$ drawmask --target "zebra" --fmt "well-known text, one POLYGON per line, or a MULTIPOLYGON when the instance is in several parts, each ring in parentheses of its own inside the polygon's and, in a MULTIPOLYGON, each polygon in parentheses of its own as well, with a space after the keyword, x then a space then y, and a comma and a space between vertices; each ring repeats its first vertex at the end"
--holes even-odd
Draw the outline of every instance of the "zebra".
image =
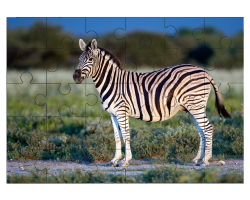
POLYGON ((184 64, 170 67, 151 72, 144 73, 140 73, 123 70, 120 66, 121 64, 118 58, 109 51, 103 48, 97 46, 97 42, 94 38, 88 45, 81 39, 79 39, 79 47, 83 51, 79 58, 79 63, 73 75, 74 82, 79 84, 85 79, 91 76, 99 94, 103 109, 110 113, 113 127, 116 146, 115 157, 110 161, 110 166, 118 166, 117 162, 121 160, 120 166, 125 167, 129 166, 129 162, 132 158, 130 146, 129 116, 143 121, 156 122, 164 121, 171 118, 179 111, 186 111, 191 117, 198 132, 200 139, 199 147, 197 155, 193 160, 191 165, 209 166, 208 160, 212 157, 212 137, 213 129, 206 116, 205 110, 207 102, 211 90, 210 83, 213 87, 216 95, 216 100, 215 104, 219 115, 228 118, 232 118, 226 110, 217 86, 211 76, 203 69, 190 64, 184 64), (122 160, 121 141, 123 137, 125 148, 125 156, 122 160))

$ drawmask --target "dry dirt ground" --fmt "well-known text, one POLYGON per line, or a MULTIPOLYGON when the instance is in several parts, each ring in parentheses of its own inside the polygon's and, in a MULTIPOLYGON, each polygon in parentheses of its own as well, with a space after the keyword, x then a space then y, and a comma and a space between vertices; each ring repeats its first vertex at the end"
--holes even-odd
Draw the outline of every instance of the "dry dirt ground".
MULTIPOLYGON (((152 160, 134 160, 130 161, 130 165, 126 168, 118 167, 112 167, 108 166, 108 163, 95 163, 97 164, 89 163, 62 162, 53 161, 49 161, 37 160, 39 161, 32 160, 27 161, 7 161, 7 174, 9 175, 13 174, 22 175, 29 175, 33 171, 39 172, 46 171, 48 176, 53 174, 57 176, 60 172, 67 173, 73 173, 77 169, 78 169, 85 173, 91 172, 94 173, 98 171, 106 174, 123 175, 132 176, 140 174, 148 170, 154 169, 155 167, 164 166, 173 166, 172 170, 177 170, 183 168, 191 171, 194 170, 200 171, 206 168, 198 166, 190 166, 190 164, 163 164, 159 162, 158 163, 152 160)), ((223 159, 227 163, 222 166, 218 166, 217 163, 219 161, 210 162, 210 165, 206 169, 212 168, 217 168, 220 174, 222 175, 226 173, 232 173, 234 172, 239 173, 243 173, 244 169, 244 159, 223 159)))

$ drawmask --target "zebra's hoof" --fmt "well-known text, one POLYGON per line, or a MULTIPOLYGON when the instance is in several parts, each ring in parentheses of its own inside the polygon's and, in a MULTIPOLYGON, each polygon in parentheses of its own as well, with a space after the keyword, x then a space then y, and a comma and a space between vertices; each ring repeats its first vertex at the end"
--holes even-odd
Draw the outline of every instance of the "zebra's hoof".
POLYGON ((111 163, 107 166, 112 167, 116 167, 120 166, 116 163, 110 162, 111 163))
POLYGON ((197 166, 198 162, 197 161, 193 161, 191 164, 191 166, 197 166))
POLYGON ((115 166, 114 163, 110 162, 111 163, 107 166, 111 167, 114 167, 115 166))
POLYGON ((119 159, 115 158, 113 159, 112 159, 109 165, 109 166, 113 167, 117 167, 118 165, 118 163, 119 159))
POLYGON ((205 161, 204 161, 199 165, 203 167, 209 166, 209 162, 205 161))
POLYGON ((128 167, 129 165, 128 161, 122 160, 121 159, 121 163, 119 167, 128 167))

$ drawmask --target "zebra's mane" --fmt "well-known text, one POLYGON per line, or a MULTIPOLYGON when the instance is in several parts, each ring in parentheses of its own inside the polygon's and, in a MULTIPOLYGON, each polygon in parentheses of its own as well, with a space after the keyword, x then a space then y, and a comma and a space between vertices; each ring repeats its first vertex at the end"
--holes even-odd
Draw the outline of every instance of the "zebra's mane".
MULTIPOLYGON (((98 46, 98 47, 100 50, 105 52, 105 55, 109 55, 112 60, 113 58, 113 62, 116 63, 119 68, 122 68, 120 67, 121 63, 120 60, 112 53, 108 50, 98 46)), ((91 48, 91 42, 86 46, 86 50, 87 49, 91 48)))

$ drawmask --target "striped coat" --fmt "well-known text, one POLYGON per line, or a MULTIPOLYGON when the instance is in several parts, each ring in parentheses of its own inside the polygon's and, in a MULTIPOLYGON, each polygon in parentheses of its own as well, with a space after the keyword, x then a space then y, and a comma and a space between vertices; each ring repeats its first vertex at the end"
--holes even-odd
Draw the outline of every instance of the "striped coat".
POLYGON ((174 116, 179 111, 185 111, 189 113, 198 131, 200 138, 200 143, 197 155, 193 160, 193 165, 209 165, 208 161, 212 156, 212 137, 213 129, 206 116, 205 109, 212 85, 215 91, 216 97, 216 106, 219 113, 225 117, 230 117, 223 104, 221 96, 212 78, 204 69, 188 64, 180 65, 167 68, 156 71, 145 73, 140 73, 123 70, 120 66, 120 61, 111 53, 107 50, 97 46, 96 39, 87 45, 80 38, 79 45, 83 52, 79 59, 79 64, 72 77, 76 83, 81 83, 85 78, 92 77, 100 97, 104 110, 111 114, 111 118, 114 130, 116 145, 116 151, 114 159, 111 161, 111 165, 117 165, 117 161, 121 159, 121 138, 125 143, 125 157, 121 162, 121 166, 129 166, 128 161, 132 159, 131 149, 130 151, 129 116, 140 120, 152 122, 158 122, 166 120, 174 116))

